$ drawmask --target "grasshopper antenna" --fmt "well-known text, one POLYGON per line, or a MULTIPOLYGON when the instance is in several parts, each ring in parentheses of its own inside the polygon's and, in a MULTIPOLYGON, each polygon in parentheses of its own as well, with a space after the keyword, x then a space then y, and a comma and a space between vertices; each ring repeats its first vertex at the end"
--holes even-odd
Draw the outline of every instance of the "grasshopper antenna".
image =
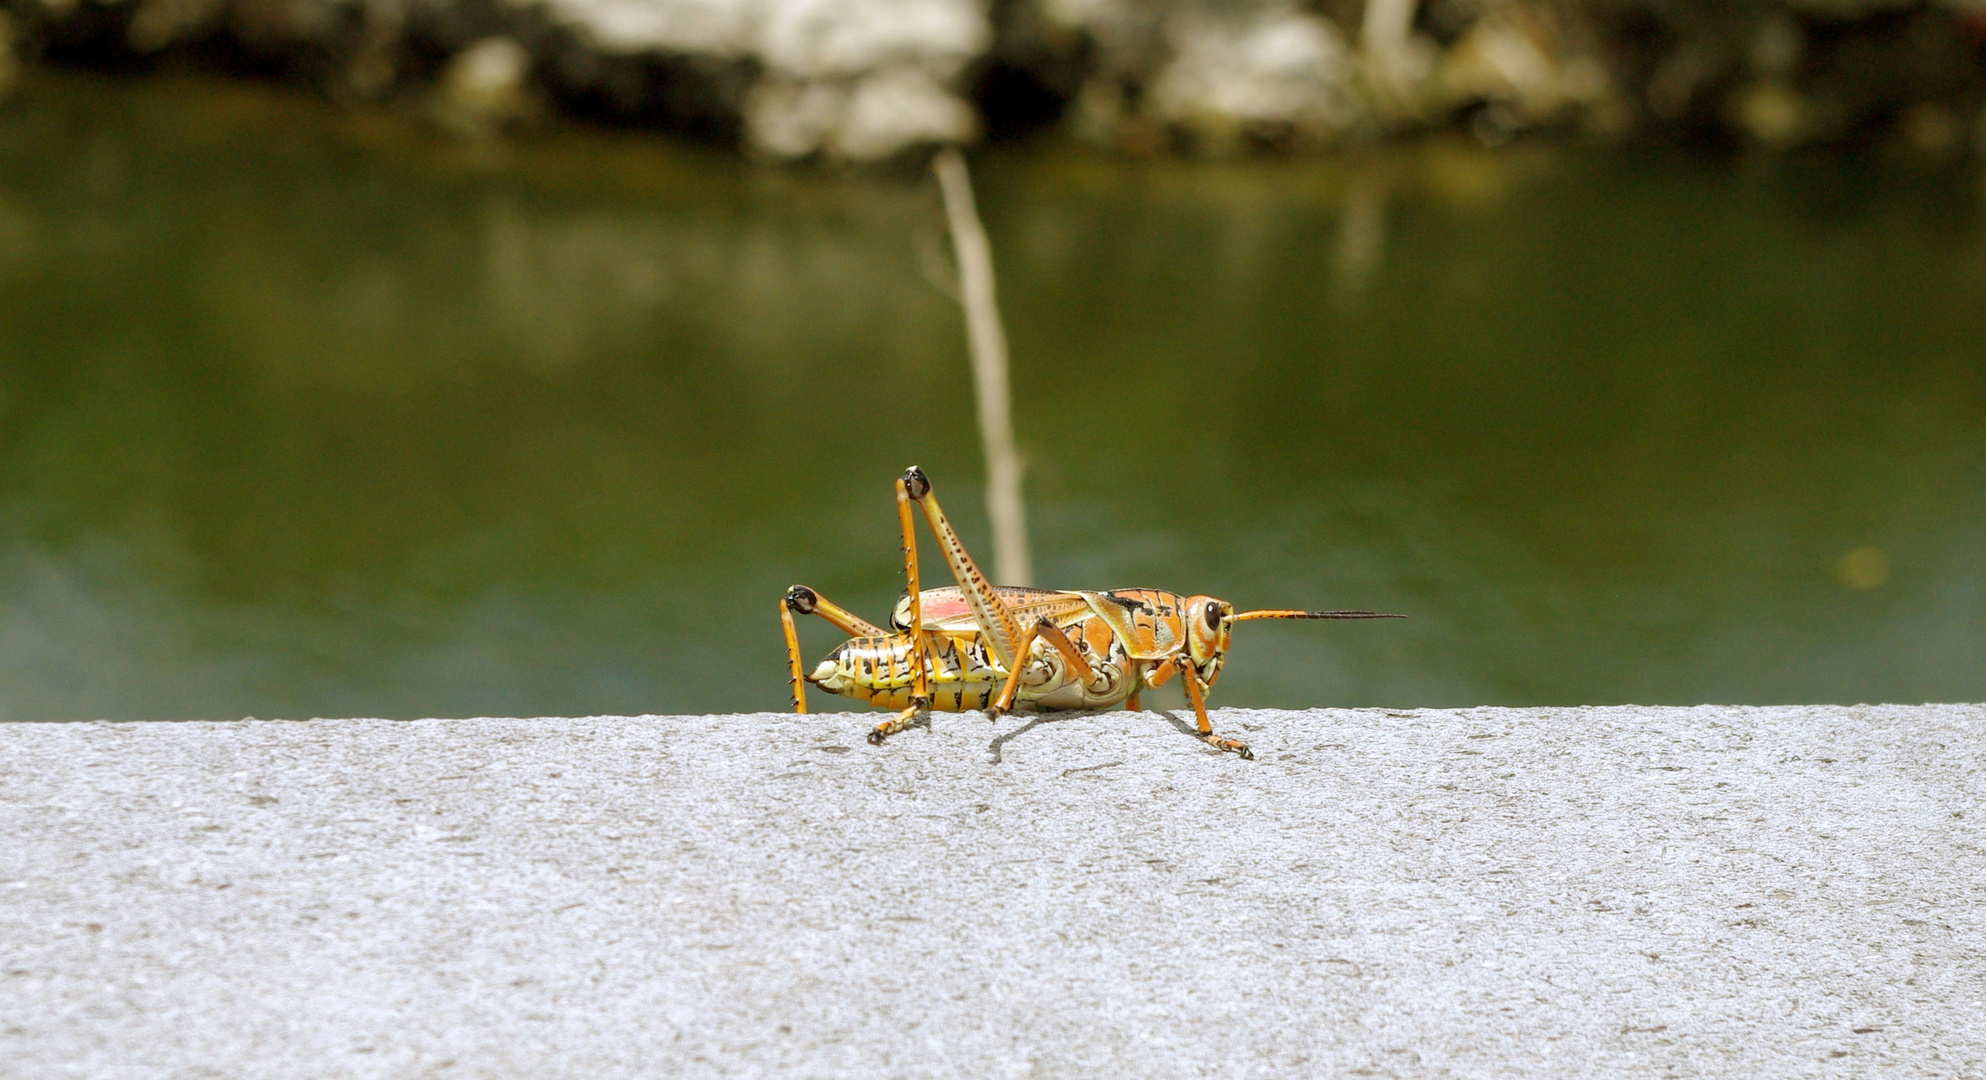
POLYGON ((1381 613, 1363 610, 1308 611, 1302 610, 1265 609, 1240 613, 1229 617, 1226 621, 1237 622, 1258 619, 1354 619, 1405 618, 1405 615, 1381 613))

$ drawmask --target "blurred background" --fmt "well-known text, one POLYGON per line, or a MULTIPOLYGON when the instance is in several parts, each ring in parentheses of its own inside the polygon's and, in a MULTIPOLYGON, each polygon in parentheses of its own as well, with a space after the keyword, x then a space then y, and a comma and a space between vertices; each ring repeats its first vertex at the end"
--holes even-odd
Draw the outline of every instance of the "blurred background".
MULTIPOLYGON (((1256 606, 1367 607, 1409 614, 1405 622, 1243 626, 1214 702, 1258 706, 1981 701, 1986 689, 1986 7, 1970 2, 1607 0, 294 0, 4 0, 0 24, 0 718, 57 720, 707 712, 785 707, 776 600, 797 581, 879 621, 901 588, 891 482, 907 464, 924 465, 973 548, 989 554, 986 472, 933 148, 965 143, 998 270, 1036 582, 1057 588, 1161 587, 1256 606)), ((811 658, 836 640, 819 622, 801 628, 811 658)))

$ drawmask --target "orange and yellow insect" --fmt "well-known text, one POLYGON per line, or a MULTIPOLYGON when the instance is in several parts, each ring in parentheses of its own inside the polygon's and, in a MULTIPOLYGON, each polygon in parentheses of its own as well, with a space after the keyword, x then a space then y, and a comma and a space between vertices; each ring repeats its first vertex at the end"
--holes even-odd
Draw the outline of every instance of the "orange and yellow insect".
POLYGON ((868 734, 874 745, 925 717, 931 711, 987 710, 992 717, 1017 709, 1036 711, 1099 709, 1124 704, 1138 710, 1140 692, 1180 677, 1196 714, 1199 737, 1216 748, 1253 758, 1246 744, 1213 733, 1204 698, 1221 673, 1233 624, 1256 619, 1364 619, 1401 617, 1368 611, 1236 610, 1224 600, 1146 589, 1088 592, 993 586, 973 561, 947 520, 923 471, 913 465, 895 484, 907 587, 886 628, 867 622, 801 585, 794 585, 780 602, 795 711, 805 713, 805 684, 897 711, 868 734), (793 614, 816 614, 852 636, 809 673, 804 673, 793 614), (922 510, 958 586, 921 591, 912 504, 922 510))

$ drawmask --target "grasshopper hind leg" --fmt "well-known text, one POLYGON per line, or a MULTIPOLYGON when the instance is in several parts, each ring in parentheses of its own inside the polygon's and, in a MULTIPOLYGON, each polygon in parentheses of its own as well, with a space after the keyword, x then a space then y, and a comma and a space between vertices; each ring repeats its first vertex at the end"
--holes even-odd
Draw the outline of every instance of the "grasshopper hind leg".
POLYGON ((928 721, 930 710, 929 704, 919 704, 913 705, 894 714, 891 718, 876 725, 867 736, 867 741, 872 745, 880 746, 889 737, 899 733, 917 723, 928 721))
POLYGON ((792 614, 792 604, 790 598, 783 598, 779 605, 779 610, 788 658, 791 704, 796 714, 806 714, 805 681, 802 657, 792 614))
POLYGON ((779 611, 788 658, 788 672, 792 706, 797 714, 806 714, 805 684, 806 678, 793 616, 797 614, 818 616, 854 637, 884 637, 887 632, 821 596, 813 588, 795 584, 779 602, 779 611))

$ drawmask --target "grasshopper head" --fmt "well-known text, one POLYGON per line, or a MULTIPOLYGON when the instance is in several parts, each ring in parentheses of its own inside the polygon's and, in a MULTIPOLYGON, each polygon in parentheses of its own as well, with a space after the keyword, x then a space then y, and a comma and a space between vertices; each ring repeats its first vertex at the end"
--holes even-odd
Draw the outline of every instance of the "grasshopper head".
POLYGON ((1188 651, 1205 684, 1210 687, 1217 679, 1228 647, 1231 621, 1234 614, 1233 606, 1224 601, 1204 596, 1193 596, 1184 601, 1183 610, 1188 651))

